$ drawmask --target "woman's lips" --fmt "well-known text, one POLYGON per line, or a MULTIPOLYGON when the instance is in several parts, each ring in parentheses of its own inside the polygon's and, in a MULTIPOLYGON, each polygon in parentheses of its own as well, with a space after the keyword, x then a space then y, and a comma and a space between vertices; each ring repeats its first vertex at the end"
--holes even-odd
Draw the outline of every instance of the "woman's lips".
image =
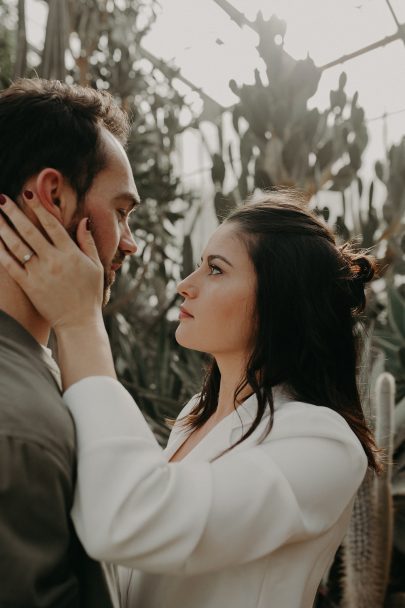
POLYGON ((179 319, 190 318, 194 318, 185 308, 181 306, 180 308, 179 319))

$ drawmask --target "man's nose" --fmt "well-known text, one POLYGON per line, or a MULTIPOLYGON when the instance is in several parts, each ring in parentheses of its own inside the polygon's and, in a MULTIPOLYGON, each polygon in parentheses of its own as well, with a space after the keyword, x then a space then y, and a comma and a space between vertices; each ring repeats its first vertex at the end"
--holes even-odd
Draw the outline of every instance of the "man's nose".
POLYGON ((128 226, 121 237, 119 248, 126 255, 132 255, 136 253, 138 247, 134 238, 128 226))

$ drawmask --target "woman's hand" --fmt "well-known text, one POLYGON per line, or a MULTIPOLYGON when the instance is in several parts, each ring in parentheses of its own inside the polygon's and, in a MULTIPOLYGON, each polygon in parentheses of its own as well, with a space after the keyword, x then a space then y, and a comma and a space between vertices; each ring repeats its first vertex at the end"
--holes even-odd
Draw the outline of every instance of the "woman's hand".
POLYGON ((77 233, 78 247, 55 217, 48 213, 40 203, 33 199, 26 203, 35 214, 50 242, 41 233, 10 199, 0 194, 0 209, 14 226, 15 230, 10 227, 0 213, 0 262, 9 274, 24 291, 38 311, 54 328, 58 343, 58 358, 64 389, 85 377, 101 375, 116 378, 108 337, 103 323, 102 310, 104 272, 91 234, 86 227, 86 217, 79 223, 77 233))
POLYGON ((101 319, 104 273, 91 232, 86 229, 87 218, 82 219, 78 226, 77 233, 78 247, 57 219, 42 206, 35 198, 27 202, 28 207, 34 212, 45 233, 49 238, 49 242, 21 210, 7 197, 0 195, 0 202, 6 200, 0 206, 0 210, 14 224, 15 230, 10 227, 0 212, 0 262, 14 281, 22 288, 38 311, 56 331, 72 327, 76 328, 85 327, 101 319))

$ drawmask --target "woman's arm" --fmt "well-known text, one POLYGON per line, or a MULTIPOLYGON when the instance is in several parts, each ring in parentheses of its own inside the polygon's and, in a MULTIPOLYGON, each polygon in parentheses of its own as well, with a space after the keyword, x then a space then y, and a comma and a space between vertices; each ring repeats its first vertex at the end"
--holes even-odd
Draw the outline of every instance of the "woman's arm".
POLYGON ((62 327, 56 331, 58 350, 58 362, 61 369, 63 389, 65 390, 78 381, 89 376, 108 376, 112 378, 116 378, 112 354, 108 336, 102 318, 98 321, 75 327, 62 327))
POLYGON ((278 413, 269 440, 260 445, 233 451, 213 462, 186 460, 169 464, 132 398, 117 381, 100 377, 86 379, 71 387, 63 396, 76 423, 78 446, 78 466, 77 493, 72 515, 78 535, 89 554, 96 559, 113 562, 148 572, 198 574, 259 559, 287 543, 314 538, 329 529, 349 506, 366 472, 367 460, 357 439, 341 417, 328 409, 297 403, 289 404, 278 413))

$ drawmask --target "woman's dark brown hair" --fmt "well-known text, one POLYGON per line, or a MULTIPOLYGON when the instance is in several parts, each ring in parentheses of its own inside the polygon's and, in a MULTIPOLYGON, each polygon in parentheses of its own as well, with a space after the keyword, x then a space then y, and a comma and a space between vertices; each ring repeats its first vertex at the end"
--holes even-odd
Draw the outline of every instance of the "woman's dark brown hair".
MULTIPOLYGON (((239 403, 238 396, 248 384, 256 394, 258 406, 256 419, 236 445, 252 434, 259 424, 268 407, 271 413, 267 434, 272 428, 274 412, 272 387, 282 383, 294 399, 331 408, 343 416, 363 446, 370 467, 378 472, 382 469, 377 457, 378 450, 364 417, 357 382, 357 371, 361 341, 361 314, 365 306, 365 284, 373 278, 375 267, 373 258, 360 252, 355 252, 347 245, 338 247, 331 229, 303 205, 298 195, 291 192, 272 192, 257 202, 249 203, 235 211, 226 219, 226 223, 234 225, 236 233, 246 246, 255 268, 257 277, 255 346, 248 362, 245 375, 235 393, 235 404, 239 403)), ((183 423, 193 429, 201 427, 216 410, 220 383, 220 371, 213 359, 208 368, 198 402, 183 423)))

